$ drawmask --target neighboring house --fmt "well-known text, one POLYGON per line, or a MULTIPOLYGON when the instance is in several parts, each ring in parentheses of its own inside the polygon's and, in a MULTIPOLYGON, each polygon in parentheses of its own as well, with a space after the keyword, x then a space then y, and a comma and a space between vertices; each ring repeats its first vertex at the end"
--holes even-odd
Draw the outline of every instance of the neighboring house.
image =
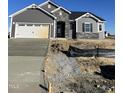
POLYGON ((11 20, 11 37, 16 38, 67 38, 72 39, 70 38, 85 39, 102 39, 104 38, 105 24, 104 26, 105 20, 97 16, 92 13, 88 12, 76 12, 70 11, 56 4, 49 0, 39 5, 33 4, 11 15, 10 14, 11 20))

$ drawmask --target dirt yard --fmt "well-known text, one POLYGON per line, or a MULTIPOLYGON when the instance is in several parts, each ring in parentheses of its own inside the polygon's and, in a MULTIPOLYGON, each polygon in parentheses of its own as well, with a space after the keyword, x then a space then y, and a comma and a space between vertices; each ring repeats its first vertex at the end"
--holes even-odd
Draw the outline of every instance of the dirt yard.
POLYGON ((73 46, 81 47, 86 46, 96 47, 99 46, 101 48, 115 49, 115 40, 114 39, 110 39, 98 40, 91 40, 87 39, 79 40, 69 40, 64 39, 60 40, 51 40, 51 45, 54 44, 58 44, 62 46, 63 48, 63 50, 68 50, 68 49, 70 45, 73 46))
POLYGON ((89 46, 96 47, 111 49, 114 49, 115 47, 115 43, 114 39, 107 39, 103 40, 51 40, 49 47, 49 51, 47 56, 45 60, 44 59, 45 65, 46 77, 47 81, 51 83, 51 93, 71 92, 74 93, 114 93, 115 88, 114 72, 115 60, 114 58, 98 57, 70 57, 66 56, 63 52, 60 51, 68 51, 69 45, 74 46, 82 48, 89 48, 89 46))

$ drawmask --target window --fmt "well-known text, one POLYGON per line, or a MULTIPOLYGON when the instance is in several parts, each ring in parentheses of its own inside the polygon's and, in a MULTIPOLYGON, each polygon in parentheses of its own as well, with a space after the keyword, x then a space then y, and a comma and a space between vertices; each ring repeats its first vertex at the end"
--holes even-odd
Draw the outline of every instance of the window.
POLYGON ((52 5, 48 4, 48 8, 51 8, 51 6, 52 5))
POLYGON ((41 24, 34 24, 34 26, 41 26, 41 24))
POLYGON ((92 32, 92 24, 90 23, 83 23, 83 27, 82 25, 83 29, 83 32, 92 32))
POLYGON ((25 26, 25 24, 20 24, 17 26, 25 26))
POLYGON ((33 26, 33 24, 27 24, 27 26, 33 26))
POLYGON ((99 25, 99 31, 102 31, 102 25, 99 25))

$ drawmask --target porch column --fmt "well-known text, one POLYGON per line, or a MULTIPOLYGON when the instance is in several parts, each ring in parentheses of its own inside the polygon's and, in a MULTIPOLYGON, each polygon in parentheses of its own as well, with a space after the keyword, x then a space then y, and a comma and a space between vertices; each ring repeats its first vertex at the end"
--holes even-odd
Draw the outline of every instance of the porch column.
POLYGON ((56 38, 56 27, 57 23, 56 25, 56 20, 54 20, 54 36, 52 37, 56 38))
POLYGON ((12 26, 13 24, 12 20, 13 22, 13 17, 11 17, 10 28, 9 30, 10 34, 10 39, 12 35, 11 36, 12 32, 12 26))
POLYGON ((79 20, 76 20, 76 32, 78 32, 78 22, 77 21, 79 20))

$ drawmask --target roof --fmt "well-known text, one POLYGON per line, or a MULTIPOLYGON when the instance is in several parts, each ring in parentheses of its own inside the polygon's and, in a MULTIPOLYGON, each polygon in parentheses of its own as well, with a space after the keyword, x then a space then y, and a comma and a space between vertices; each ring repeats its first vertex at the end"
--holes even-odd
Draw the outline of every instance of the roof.
POLYGON ((70 20, 74 20, 79 17, 85 14, 86 13, 88 12, 80 12, 72 11, 70 15, 70 20))
POLYGON ((40 7, 49 3, 53 5, 58 8, 60 6, 50 0, 47 1, 39 5, 40 7))
POLYGON ((52 11, 50 12, 52 13, 57 11, 61 9, 70 14, 72 13, 68 10, 62 7, 58 7, 60 8, 55 9, 52 11))
POLYGON ((94 14, 90 12, 82 12, 78 11, 80 12, 74 11, 72 11, 70 15, 70 20, 74 20, 78 18, 87 13, 89 13, 97 18, 102 21, 106 21, 104 19, 98 16, 97 16, 94 14))
POLYGON ((93 15, 102 21, 106 21, 106 20, 90 12, 89 13, 93 15))
POLYGON ((30 8, 37 8, 44 12, 50 16, 56 19, 56 17, 42 8, 38 6, 35 4, 31 4, 31 5, 24 8, 10 15, 9 17, 12 17, 17 15, 25 11, 30 8))

